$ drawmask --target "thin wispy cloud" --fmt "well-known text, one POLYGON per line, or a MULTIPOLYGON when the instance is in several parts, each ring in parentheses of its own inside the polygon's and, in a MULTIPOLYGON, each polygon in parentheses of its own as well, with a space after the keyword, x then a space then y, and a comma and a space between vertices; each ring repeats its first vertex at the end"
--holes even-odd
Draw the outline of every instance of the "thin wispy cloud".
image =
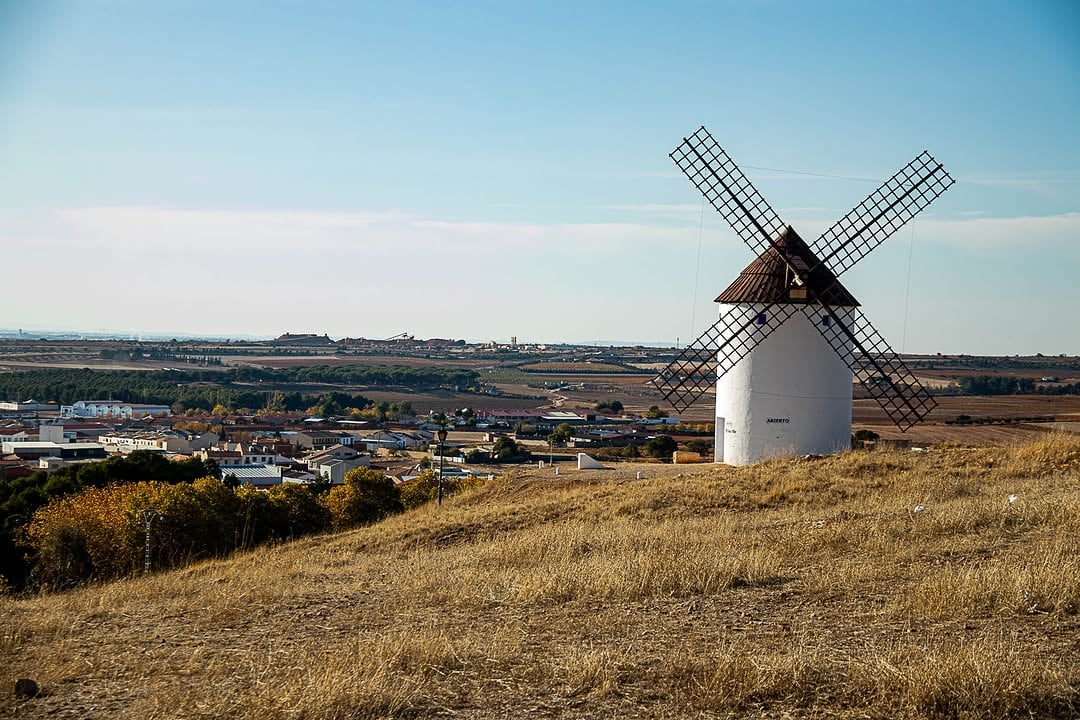
POLYGON ((702 210, 702 203, 644 203, 642 204, 621 204, 605 205, 602 209, 611 211, 655 217, 663 217, 685 219, 699 217, 702 210))
MULTIPOLYGON (((57 293, 42 293, 38 277, 15 274, 0 287, 0 305, 20 308, 20 324, 55 325, 49 318, 64 316, 72 327, 195 328, 227 333, 241 327, 247 333, 273 334, 291 328, 352 335, 394 334, 402 322, 421 336, 501 337, 510 328, 527 327, 538 339, 575 339, 565 335, 566 319, 574 318, 579 337, 617 336, 650 340, 671 335, 673 318, 683 319, 698 251, 698 230, 657 217, 614 223, 532 223, 446 220, 395 210, 360 212, 213 210, 114 205, 47 211, 0 212, 0 247, 18 247, 24 265, 49 268, 50 286, 85 288, 77 304, 57 293), (479 298, 490 299, 482 313, 442 311, 458 302, 470 303, 479 298), (238 297, 247 298, 242 321, 220 308, 234 305, 238 297), (20 303, 18 299, 34 295, 35 304, 20 303)), ((1033 258, 1080 246, 1080 212, 1040 217, 919 217, 914 227, 923 260, 931 263, 937 248, 969 248, 990 263, 987 253, 1033 258)), ((716 221, 704 243, 702 285, 723 287, 752 256, 731 232, 716 221)), ((792 212, 789 220, 799 228, 815 225, 809 215, 792 212)), ((993 297, 980 299, 979 307, 993 306, 993 297)), ((711 305, 702 300, 701 317, 711 312, 711 305)), ((682 211, 700 211, 700 205, 686 204, 682 211)))
POLYGON ((957 177, 957 182, 987 187, 1000 187, 1042 192, 1047 192, 1065 185, 1080 185, 1080 173, 1061 173, 1059 174, 1044 174, 1033 176, 983 175, 962 175, 957 177))
POLYGON ((490 253, 511 251, 523 255, 571 251, 576 254, 604 252, 633 244, 676 241, 681 234, 668 228, 640 223, 529 223, 445 220, 423 217, 395 210, 370 212, 252 211, 202 210, 131 206, 62 209, 54 213, 64 231, 59 233, 54 240, 64 246, 92 244, 119 252, 161 247, 176 247, 194 251, 211 250, 220 254, 232 251, 286 251, 301 247, 310 252, 335 252, 409 256, 417 252, 439 255, 491 257, 490 253))
POLYGON ((1046 250, 1055 247, 1067 246, 1073 248, 1080 247, 1080 211, 1055 215, 1005 218, 996 217, 928 218, 915 220, 916 228, 921 242, 923 238, 930 238, 933 242, 970 245, 976 245, 982 248, 1007 249, 1025 248, 1046 250))
MULTIPOLYGON (((610 205, 607 209, 650 216, 653 221, 592 223, 535 223, 449 220, 423 217, 397 210, 358 212, 207 210, 128 206, 65 209, 52 212, 52 222, 37 227, 46 228, 55 246, 89 245, 112 251, 131 251, 173 246, 191 251, 213 250, 218 253, 256 248, 263 251, 305 248, 310 251, 377 252, 389 255, 420 251, 439 254, 483 256, 493 251, 511 251, 524 255, 569 251, 578 254, 660 244, 696 243, 685 230, 655 222, 666 217, 699 218, 702 205, 689 204, 610 205)), ((1047 216, 987 217, 980 211, 967 211, 955 217, 935 216, 927 211, 914 221, 919 235, 938 242, 961 243, 1046 245, 1080 241, 1080 211, 1047 216)), ((784 208, 792 224, 821 224, 821 215, 834 211, 821 207, 784 208)), ((15 233, 21 214, 6 213, 7 234, 15 233)))

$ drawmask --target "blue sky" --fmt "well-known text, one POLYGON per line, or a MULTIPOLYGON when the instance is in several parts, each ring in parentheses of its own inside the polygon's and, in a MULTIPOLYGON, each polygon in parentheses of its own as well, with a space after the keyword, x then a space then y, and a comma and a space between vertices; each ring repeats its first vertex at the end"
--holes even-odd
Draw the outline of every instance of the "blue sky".
POLYGON ((472 339, 686 341, 713 321, 715 297, 751 259, 748 251, 666 157, 685 134, 706 124, 786 221, 813 238, 924 148, 943 162, 958 184, 844 278, 892 345, 908 352, 1080 354, 1080 140, 1080 6, 1073 2, 391 2, 232 2, 105 0, 59 3, 0 0, 0 250, 6 272, 0 287, 0 327, 272 335, 286 330, 381 338, 398 333, 472 339))

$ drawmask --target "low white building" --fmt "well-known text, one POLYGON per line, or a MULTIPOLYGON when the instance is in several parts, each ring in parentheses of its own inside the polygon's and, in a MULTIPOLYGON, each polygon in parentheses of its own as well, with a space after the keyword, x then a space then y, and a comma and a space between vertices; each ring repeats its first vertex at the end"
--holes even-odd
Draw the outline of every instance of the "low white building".
POLYGON ((240 485, 251 485, 257 488, 266 488, 281 484, 283 480, 283 468, 259 464, 253 465, 241 465, 222 468, 222 480, 232 475, 240 485))
POLYGON ((278 456, 270 449, 252 445, 245 445, 241 443, 226 443, 224 448, 207 448, 195 450, 192 455, 203 460, 214 460, 220 467, 229 466, 253 466, 260 465, 273 466, 277 464, 278 456))
POLYGON ((127 419, 135 419, 147 417, 157 417, 171 415, 171 407, 167 405, 139 403, 130 403, 121 401, 105 400, 95 400, 91 401, 77 401, 71 405, 61 405, 60 410, 60 418, 80 418, 111 417, 127 419))
POLYGON ((415 448, 430 443, 432 438, 420 432, 411 432, 379 430, 372 432, 362 433, 356 439, 355 444, 369 451, 375 450, 380 448, 399 449, 415 448))
POLYGON ((13 454, 24 460, 31 460, 36 461, 43 457, 51 456, 65 460, 104 459, 108 456, 103 445, 96 443, 81 442, 67 443, 58 443, 46 441, 16 442, 0 442, 0 454, 6 455, 13 454))
POLYGON ((8 427, 4 428, 0 428, 0 443, 7 442, 14 443, 35 441, 39 439, 37 435, 32 435, 27 432, 25 428, 17 427, 8 427))
POLYGON ((54 412, 58 410, 59 406, 53 403, 44 403, 32 399, 24 401, 0 401, 0 411, 24 413, 29 412, 54 412))
POLYGON ((101 444, 114 448, 118 451, 126 454, 138 450, 148 450, 188 454, 192 452, 191 442, 183 435, 167 432, 143 431, 118 431, 101 435, 98 440, 101 444))

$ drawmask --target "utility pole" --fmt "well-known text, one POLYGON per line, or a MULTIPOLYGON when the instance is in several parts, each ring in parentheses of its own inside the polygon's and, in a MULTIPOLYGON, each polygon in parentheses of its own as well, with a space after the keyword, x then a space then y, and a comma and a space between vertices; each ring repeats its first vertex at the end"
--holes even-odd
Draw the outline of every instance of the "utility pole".
POLYGON ((153 521, 161 515, 158 511, 151 509, 146 509, 142 513, 145 529, 144 566, 144 574, 149 574, 151 570, 151 532, 153 521))

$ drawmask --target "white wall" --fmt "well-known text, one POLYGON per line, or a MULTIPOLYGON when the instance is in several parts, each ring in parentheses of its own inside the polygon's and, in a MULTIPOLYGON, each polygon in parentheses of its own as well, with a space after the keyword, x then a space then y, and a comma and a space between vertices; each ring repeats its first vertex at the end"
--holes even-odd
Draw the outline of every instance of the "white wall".
MULTIPOLYGON (((827 344, 814 324, 820 324, 822 311, 819 307, 813 314, 813 324, 801 310, 793 315, 727 373, 718 379, 716 416, 724 425, 723 462, 732 465, 745 465, 773 457, 837 452, 850 446, 852 389, 852 373, 840 356, 827 344)), ((721 315, 734 312, 750 319, 765 309, 759 305, 720 305, 721 315)), ((833 309, 841 318, 846 317, 846 309, 833 309)), ((765 322, 775 322, 769 315, 765 322)))

